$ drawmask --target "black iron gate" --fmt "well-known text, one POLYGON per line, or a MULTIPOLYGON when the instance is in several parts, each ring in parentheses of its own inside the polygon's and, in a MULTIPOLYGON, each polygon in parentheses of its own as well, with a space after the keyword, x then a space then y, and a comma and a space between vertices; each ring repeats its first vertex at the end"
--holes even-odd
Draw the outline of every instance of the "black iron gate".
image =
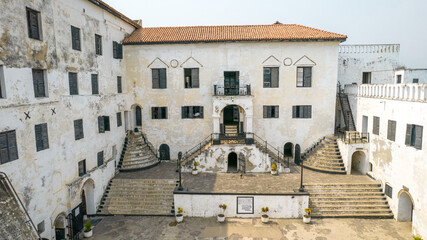
POLYGON ((67 225, 69 235, 69 239, 76 240, 78 240, 78 234, 83 228, 83 212, 82 203, 80 203, 77 207, 72 210, 70 214, 69 213, 67 217, 68 223, 68 227, 67 225))

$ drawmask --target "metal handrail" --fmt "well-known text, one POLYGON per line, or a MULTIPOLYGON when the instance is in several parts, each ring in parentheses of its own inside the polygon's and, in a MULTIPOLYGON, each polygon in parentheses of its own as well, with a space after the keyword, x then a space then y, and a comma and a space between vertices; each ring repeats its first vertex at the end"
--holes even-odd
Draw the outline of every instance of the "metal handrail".
MULTIPOLYGON (((219 134, 218 134, 211 133, 210 135, 205 138, 200 142, 196 145, 185 152, 183 155, 181 163, 181 166, 187 164, 187 163, 190 159, 188 158, 197 152, 201 151, 201 149, 207 145, 209 143, 213 141, 214 137, 214 136, 217 137, 217 134, 219 138, 219 134)), ((214 138, 216 139, 218 138, 214 138)))
POLYGON ((13 193, 15 198, 17 199, 21 207, 24 211, 27 217, 29 222, 31 223, 32 229, 35 232, 39 239, 42 239, 39 233, 38 232, 36 227, 28 213, 22 202, 12 184, 6 173, 2 172, 0 172, 0 176, 1 174, 3 178, 7 180, 6 181, 13 193))
POLYGON ((370 136, 368 132, 363 132, 361 133, 357 132, 353 132, 347 131, 345 132, 338 132, 337 131, 336 136, 344 142, 348 144, 359 143, 369 143, 370 139, 370 136))
POLYGON ((143 140, 146 145, 147 143, 147 145, 149 149, 156 158, 159 162, 160 161, 159 157, 156 150, 155 151, 153 144, 152 146, 151 142, 149 142, 147 138, 143 132, 141 132, 141 135, 143 140))
POLYGON ((227 88, 223 86, 225 85, 214 84, 213 95, 216 96, 242 96, 251 95, 251 85, 249 84, 237 86, 234 88, 227 88))
POLYGON ((275 147, 259 136, 254 133, 248 133, 246 134, 250 136, 252 135, 254 142, 258 143, 258 145, 262 146, 266 151, 269 154, 276 155, 277 157, 277 161, 282 163, 284 166, 288 167, 290 166, 290 162, 288 157, 286 162, 284 153, 279 150, 279 149, 275 147))
POLYGON ((314 142, 311 146, 307 148, 301 156, 301 161, 303 161, 303 159, 310 155, 314 150, 320 143, 321 141, 325 139, 325 137, 322 137, 320 138, 314 142))

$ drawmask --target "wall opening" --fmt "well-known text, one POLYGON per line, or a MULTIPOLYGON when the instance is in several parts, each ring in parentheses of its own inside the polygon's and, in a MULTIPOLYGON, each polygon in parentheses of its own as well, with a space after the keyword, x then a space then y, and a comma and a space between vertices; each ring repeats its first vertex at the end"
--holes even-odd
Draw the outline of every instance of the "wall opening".
POLYGON ((299 144, 296 144, 295 147, 295 155, 294 160, 295 164, 299 165, 301 161, 300 157, 301 149, 299 144))
POLYGON ((138 106, 136 106, 135 111, 135 120, 136 126, 142 126, 142 112, 140 107, 138 106))
POLYGON ((82 211, 84 215, 88 215, 96 214, 96 209, 94 195, 94 191, 95 185, 94 187, 94 182, 92 179, 88 179, 84 184, 81 196, 82 200, 82 211))
POLYGON ((287 157, 293 157, 293 144, 291 142, 287 142, 284 146, 284 156, 287 157))
POLYGON ((237 167, 237 154, 235 152, 231 152, 228 156, 228 167, 227 172, 237 172, 238 168, 237 167))
POLYGON ((364 152, 360 151, 355 151, 352 156, 351 167, 351 174, 359 175, 362 174, 366 174, 366 156, 364 152))
POLYGON ((413 204, 412 199, 409 193, 405 191, 401 191, 400 195, 399 193, 398 207, 398 211, 397 220, 403 222, 410 222, 412 221, 413 209, 414 208, 413 204))
POLYGON ((168 145, 166 144, 161 144, 159 148, 160 161, 161 160, 170 160, 170 150, 168 145))
POLYGON ((221 110, 220 127, 220 133, 224 134, 227 136, 235 136, 239 133, 243 133, 245 131, 244 127, 245 121, 245 114, 244 109, 237 105, 229 105, 225 107, 224 107, 222 111, 221 110))
POLYGON ((58 215, 54 222, 55 234, 55 239, 58 240, 65 240, 66 234, 66 218, 65 214, 61 213, 62 214, 58 215))

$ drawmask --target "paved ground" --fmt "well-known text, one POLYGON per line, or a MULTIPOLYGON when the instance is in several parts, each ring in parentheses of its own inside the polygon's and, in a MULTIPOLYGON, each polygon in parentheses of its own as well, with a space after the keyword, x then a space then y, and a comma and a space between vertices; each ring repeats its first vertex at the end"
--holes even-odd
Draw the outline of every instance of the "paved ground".
POLYGON ((354 240, 361 239, 365 240, 382 239, 412 239, 410 223, 397 222, 391 219, 315 219, 309 224, 304 224, 301 219, 273 219, 267 224, 262 224, 259 219, 244 219, 228 218, 225 223, 217 223, 215 218, 185 218, 183 223, 176 224, 174 217, 133 217, 113 216, 111 217, 104 217, 100 223, 94 228, 94 235, 92 239, 106 240, 157 239, 272 239, 295 240, 293 239, 306 240, 325 240, 329 239, 334 240, 354 240))

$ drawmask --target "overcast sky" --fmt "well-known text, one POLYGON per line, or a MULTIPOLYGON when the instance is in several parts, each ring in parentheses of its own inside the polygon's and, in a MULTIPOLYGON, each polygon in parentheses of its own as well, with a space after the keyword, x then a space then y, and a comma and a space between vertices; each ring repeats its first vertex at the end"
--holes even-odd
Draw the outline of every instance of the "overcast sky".
POLYGON ((143 27, 176 26, 225 25, 246 25, 271 24, 278 20, 283 23, 291 23, 304 25, 347 35, 348 39, 342 44, 364 44, 401 43, 400 59, 402 64, 410 68, 427 68, 427 0, 301 0, 297 1, 281 0, 208 0, 103 0, 132 19, 142 19, 143 27))

